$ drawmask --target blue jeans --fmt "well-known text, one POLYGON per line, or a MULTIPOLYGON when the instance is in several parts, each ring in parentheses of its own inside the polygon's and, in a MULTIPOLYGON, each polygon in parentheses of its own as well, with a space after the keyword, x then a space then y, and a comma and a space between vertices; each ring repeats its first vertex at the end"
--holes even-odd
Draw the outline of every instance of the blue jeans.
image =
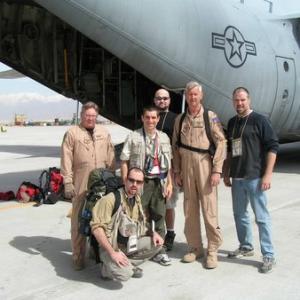
POLYGON ((247 209, 248 207, 249 201, 255 216, 255 220, 258 227, 261 250, 263 257, 274 257, 274 251, 271 239, 271 221, 267 206, 267 199, 265 193, 261 189, 261 178, 253 179, 232 179, 232 190, 233 210, 237 233, 240 246, 247 249, 253 249, 252 238, 252 233, 250 217, 247 209))

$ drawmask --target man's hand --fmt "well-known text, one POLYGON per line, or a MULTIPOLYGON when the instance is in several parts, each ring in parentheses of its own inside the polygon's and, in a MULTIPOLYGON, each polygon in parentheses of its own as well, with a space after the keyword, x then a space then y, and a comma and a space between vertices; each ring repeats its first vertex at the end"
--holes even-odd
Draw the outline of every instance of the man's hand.
POLYGON ((164 190, 163 196, 168 200, 171 198, 172 194, 173 188, 172 184, 167 184, 164 190))
POLYGON ((162 246, 164 242, 163 238, 156 232, 153 232, 152 240, 154 245, 157 246, 162 246))
POLYGON ((129 265, 129 261, 126 255, 121 251, 113 251, 110 255, 112 260, 120 267, 124 266, 128 266, 129 265))
POLYGON ((66 199, 71 199, 75 196, 75 192, 74 185, 71 183, 67 183, 65 184, 64 185, 64 195, 66 199))
POLYGON ((271 179, 272 175, 270 174, 265 174, 262 178, 261 188, 264 192, 265 191, 271 188, 271 179))
POLYGON ((217 186, 220 182, 221 174, 219 173, 213 172, 215 173, 212 173, 210 182, 211 184, 211 186, 217 186))
POLYGON ((224 184, 226 185, 224 186, 231 187, 232 185, 230 177, 226 176, 225 176, 223 180, 224 184))
POLYGON ((180 187, 182 187, 182 179, 180 173, 175 173, 174 177, 175 179, 175 184, 180 187))

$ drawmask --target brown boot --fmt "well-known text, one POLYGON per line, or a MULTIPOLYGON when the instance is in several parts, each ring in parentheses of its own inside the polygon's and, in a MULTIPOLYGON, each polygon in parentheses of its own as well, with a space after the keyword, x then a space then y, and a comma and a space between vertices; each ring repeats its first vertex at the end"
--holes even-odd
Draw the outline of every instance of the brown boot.
POLYGON ((218 261, 217 252, 209 252, 207 253, 206 268, 209 269, 213 269, 217 267, 218 263, 218 261))
POLYGON ((84 261, 80 259, 76 260, 73 260, 73 268, 75 271, 79 271, 84 269, 85 267, 84 261))
POLYGON ((203 248, 192 248, 188 253, 183 256, 182 261, 182 262, 189 263, 194 262, 196 259, 204 257, 204 252, 203 248))

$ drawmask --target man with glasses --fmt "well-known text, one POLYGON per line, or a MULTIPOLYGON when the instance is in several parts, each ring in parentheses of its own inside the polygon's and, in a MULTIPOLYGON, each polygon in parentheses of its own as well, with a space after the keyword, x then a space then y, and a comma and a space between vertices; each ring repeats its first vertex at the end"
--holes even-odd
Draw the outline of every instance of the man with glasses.
POLYGON ((126 281, 131 278, 140 278, 143 274, 142 269, 135 266, 145 260, 150 258, 158 252, 163 244, 163 240, 159 234, 147 227, 140 196, 140 192, 143 186, 144 178, 144 174, 141 169, 134 167, 129 169, 127 177, 124 181, 124 188, 119 189, 121 201, 115 213, 113 213, 116 199, 113 192, 103 197, 98 201, 93 209, 93 215, 91 223, 92 232, 96 239, 100 245, 100 257, 102 262, 101 269, 101 273, 102 277, 121 281, 126 281))
MULTIPOLYGON (((121 160, 121 170, 123 182, 125 182, 128 175, 128 169, 132 167, 137 167, 142 169, 145 173, 145 181, 142 199, 143 208, 149 223, 155 222, 155 229, 164 240, 165 234, 165 225, 166 203, 171 196, 172 192, 171 163, 172 155, 170 141, 167 135, 161 131, 157 131, 156 127, 159 121, 159 110, 155 107, 148 107, 143 109, 142 119, 143 127, 129 134, 124 143, 120 158, 121 160)), ((166 266, 171 264, 170 260, 164 249, 152 259, 166 266)))
MULTIPOLYGON (((154 99, 154 104, 159 110, 160 119, 157 125, 157 129, 165 132, 168 136, 172 145, 172 137, 174 125, 177 114, 173 113, 169 109, 171 102, 170 95, 168 91, 164 89, 160 89, 155 92, 154 99)), ((174 184, 171 198, 166 202, 166 217, 165 215, 167 233, 166 233, 164 245, 168 251, 172 250, 174 241, 176 235, 174 230, 175 220, 175 209, 178 198, 179 188, 174 184)))
POLYGON ((72 200, 71 231, 72 252, 73 266, 75 270, 80 270, 84 268, 84 264, 86 243, 86 238, 78 232, 78 228, 79 224, 78 217, 84 203, 84 199, 86 194, 88 177, 91 171, 97 168, 108 168, 113 170, 115 167, 115 158, 114 149, 110 135, 104 127, 96 124, 96 120, 99 112, 98 106, 92 102, 87 102, 82 106, 81 115, 81 123, 70 128, 64 136, 61 149, 61 173, 64 179, 65 197, 72 200))

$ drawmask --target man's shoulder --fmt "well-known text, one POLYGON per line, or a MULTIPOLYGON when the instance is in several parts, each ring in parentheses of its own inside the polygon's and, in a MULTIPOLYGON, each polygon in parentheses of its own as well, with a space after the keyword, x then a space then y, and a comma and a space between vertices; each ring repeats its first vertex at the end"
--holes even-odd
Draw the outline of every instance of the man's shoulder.
POLYGON ((107 136, 108 134, 109 136, 109 131, 103 126, 99 124, 96 124, 94 130, 95 134, 99 134, 107 136))
POLYGON ((268 120, 268 117, 262 114, 255 111, 252 111, 251 115, 250 113, 251 118, 254 118, 260 120, 268 120))
POLYGON ((164 132, 160 130, 157 130, 159 138, 162 140, 162 139, 165 140, 169 140, 169 139, 168 135, 164 132))
POLYGON ((168 117, 173 120, 175 120, 178 115, 178 114, 171 111, 168 112, 168 117))
POLYGON ((80 131, 78 130, 82 130, 79 125, 73 125, 67 129, 66 133, 74 133, 80 131))
POLYGON ((139 128, 137 129, 136 129, 130 133, 129 134, 128 136, 134 138, 138 138, 143 137, 143 128, 139 128))
POLYGON ((208 115, 209 120, 213 123, 221 123, 221 122, 216 112, 213 111, 209 109, 205 109, 203 113, 205 113, 206 110, 208 115))

